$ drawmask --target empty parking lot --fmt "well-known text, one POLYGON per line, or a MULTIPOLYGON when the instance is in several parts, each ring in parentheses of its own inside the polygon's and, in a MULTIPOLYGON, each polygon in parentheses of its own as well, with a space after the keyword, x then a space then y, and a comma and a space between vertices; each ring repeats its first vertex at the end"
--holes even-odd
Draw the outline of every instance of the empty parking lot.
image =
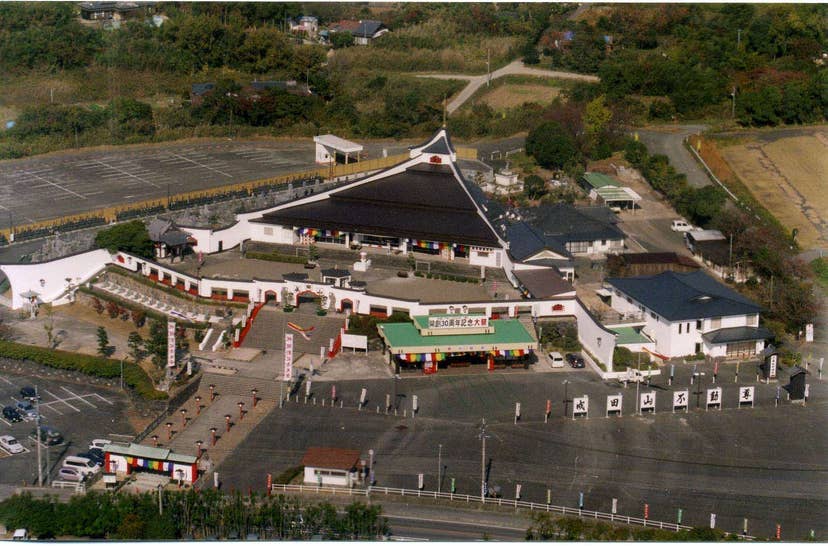
MULTIPOLYGON (((17 225, 114 206, 181 193, 286 174, 314 168, 314 145, 311 138, 291 140, 265 141, 215 141, 75 151, 0 163, 0 218, 3 224, 12 223, 17 225)), ((398 153, 406 147, 401 143, 378 142, 365 145, 370 158, 381 157, 383 147, 389 154, 398 153)))

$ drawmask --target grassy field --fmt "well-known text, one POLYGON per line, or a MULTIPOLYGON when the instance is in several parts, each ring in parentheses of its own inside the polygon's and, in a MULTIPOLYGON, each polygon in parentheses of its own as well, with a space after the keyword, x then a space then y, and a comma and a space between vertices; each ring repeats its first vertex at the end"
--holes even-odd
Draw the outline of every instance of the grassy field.
POLYGON ((794 131, 757 133, 753 138, 743 139, 739 143, 727 145, 723 142, 719 143, 722 157, 756 198, 784 225, 790 229, 797 228, 799 232, 798 241, 803 248, 824 247, 828 244, 828 192, 824 183, 828 177, 828 126, 794 131))
POLYGON ((522 84, 507 84, 494 89, 482 96, 477 102, 488 104, 494 111, 502 110, 520 105, 527 102, 535 102, 541 104, 549 104, 561 93, 559 88, 544 85, 522 84))

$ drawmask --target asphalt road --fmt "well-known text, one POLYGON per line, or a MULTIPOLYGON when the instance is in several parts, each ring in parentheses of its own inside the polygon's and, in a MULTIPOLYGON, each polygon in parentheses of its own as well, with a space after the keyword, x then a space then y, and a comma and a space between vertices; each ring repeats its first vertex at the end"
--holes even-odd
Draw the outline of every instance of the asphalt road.
MULTIPOLYGON (((485 416, 488 423, 487 459, 490 484, 501 486, 505 498, 513 498, 516 484, 522 484, 522 500, 544 502, 549 488, 553 504, 576 507, 580 492, 584 492, 586 509, 610 510, 612 498, 619 498, 619 514, 641 516, 644 503, 648 503, 651 520, 675 521, 678 508, 684 509, 684 524, 708 526, 710 513, 716 513, 719 528, 740 532, 743 518, 748 517, 750 533, 770 537, 778 521, 783 527, 783 538, 803 539, 812 528, 822 540, 828 532, 828 470, 824 458, 828 442, 824 425, 826 384, 811 377, 811 399, 806 407, 774 403, 777 384, 756 385, 752 368, 741 366, 739 384, 756 386, 756 407, 736 408, 735 366, 719 369, 718 385, 723 387, 724 409, 696 410, 692 389, 690 412, 672 414, 665 377, 640 391, 657 393, 657 414, 635 415, 635 387, 600 383, 592 374, 580 372, 539 374, 533 373, 406 379, 398 381, 400 409, 410 410, 412 394, 418 394, 420 411, 416 418, 376 414, 376 404, 384 405, 385 392, 393 393, 393 381, 337 382, 337 391, 346 406, 342 409, 292 402, 270 414, 219 469, 223 483, 241 489, 262 489, 266 473, 277 473, 299 462, 307 446, 335 446, 374 451, 377 486, 417 488, 417 475, 423 472, 426 490, 437 489, 437 459, 440 443, 444 492, 454 477, 457 493, 475 494, 479 491, 481 464, 479 422, 485 416), (589 394, 591 406, 589 419, 563 418, 564 389, 569 397, 589 394), (604 417, 605 395, 624 393, 624 417, 604 417), (354 407, 362 386, 369 389, 367 408, 359 412, 354 407), (550 422, 542 422, 546 399, 553 400, 550 422), (515 401, 522 403, 522 420, 516 425, 513 420, 515 401)), ((687 388, 692 366, 677 370, 674 388, 687 388)), ((705 368, 704 389, 712 388, 712 371, 705 368)))
POLYGON ((636 129, 640 139, 647 147, 651 155, 659 154, 666 155, 677 172, 686 174, 689 185, 698 188, 711 184, 709 177, 691 154, 684 146, 684 140, 687 136, 700 133, 708 128, 704 125, 681 125, 677 126, 668 126, 646 129, 636 129))
MULTIPOLYGON (((600 79, 595 76, 576 73, 533 68, 525 66, 522 61, 516 60, 490 73, 492 80, 509 75, 524 75, 549 78, 570 79, 595 83, 600 79)), ((447 112, 451 114, 462 106, 481 87, 486 84, 488 78, 487 74, 477 76, 458 74, 425 74, 418 77, 452 80, 468 80, 468 84, 447 106, 447 112)))

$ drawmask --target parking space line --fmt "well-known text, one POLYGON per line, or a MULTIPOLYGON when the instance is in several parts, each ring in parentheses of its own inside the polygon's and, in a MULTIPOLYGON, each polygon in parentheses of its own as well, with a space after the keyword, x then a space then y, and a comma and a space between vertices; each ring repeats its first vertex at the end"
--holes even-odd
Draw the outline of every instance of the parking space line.
POLYGON ((227 177, 232 177, 232 175, 224 172, 218 169, 213 168, 195 161, 183 156, 169 152, 172 156, 177 157, 183 160, 203 167, 207 169, 212 170, 227 177))
POLYGON ((159 186, 148 180, 144 179, 129 172, 98 160, 97 163, 105 167, 116 171, 121 173, 125 175, 139 180, 147 183, 159 189, 159 186))
POLYGON ((66 388, 61 386, 61 389, 72 395, 72 397, 73 397, 85 403, 94 408, 98 408, 96 406, 90 402, 89 402, 84 398, 78 395, 70 390, 66 388))
POLYGON ((91 395, 86 395, 89 396, 94 396, 98 398, 100 400, 110 405, 114 405, 114 403, 108 400, 100 395, 96 393, 92 393, 91 395))
MULTIPOLYGON (((41 404, 41 406, 48 404, 51 405, 59 402, 64 404, 71 408, 77 412, 80 412, 80 410, 67 402, 65 399, 63 399, 47 390, 43 390, 56 399, 45 404, 41 404)), ((54 409, 53 407, 49 409, 54 409)))
POLYGON ((32 173, 30 173, 24 170, 23 172, 37 179, 45 182, 48 184, 66 192, 74 195, 82 199, 86 200, 86 197, 73 191, 66 188, 58 184, 32 173))
MULTIPOLYGON (((0 380, 1 380, 10 385, 14 386, 14 384, 6 378, 2 376, 0 376, 0 380)), ((4 206, 3 208, 5 208, 4 206)))

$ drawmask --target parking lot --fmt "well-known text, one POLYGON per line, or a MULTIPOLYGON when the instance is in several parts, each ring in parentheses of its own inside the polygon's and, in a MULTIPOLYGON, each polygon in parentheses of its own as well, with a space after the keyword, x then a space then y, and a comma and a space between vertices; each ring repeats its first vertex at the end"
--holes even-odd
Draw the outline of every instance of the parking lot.
MULTIPOLYGON (((174 144, 146 145, 63 153, 0 163, 0 214, 10 217, 16 225, 149 199, 166 197, 169 192, 174 194, 264 178, 314 168, 314 142, 309 138, 290 140, 235 141, 229 140, 174 144)), ((383 147, 390 154, 401 152, 406 146, 393 142, 376 142, 365 145, 370 158, 381 157, 383 147)))
MULTIPOLYGON (((104 389, 51 378, 46 379, 3 372, 0 376, 0 406, 13 406, 22 399, 20 389, 27 386, 37 386, 40 397, 39 407, 43 425, 58 430, 64 438, 60 445, 46 446, 43 441, 42 458, 53 476, 61 460, 66 455, 85 451, 92 439, 129 440, 135 434, 126 417, 126 400, 124 395, 104 389)), ((37 481, 36 441, 29 437, 35 430, 35 418, 25 418, 22 422, 11 423, 5 419, 0 419, 0 435, 12 435, 27 450, 23 453, 11 455, 0 449, 0 482, 14 485, 33 484, 37 481)))

